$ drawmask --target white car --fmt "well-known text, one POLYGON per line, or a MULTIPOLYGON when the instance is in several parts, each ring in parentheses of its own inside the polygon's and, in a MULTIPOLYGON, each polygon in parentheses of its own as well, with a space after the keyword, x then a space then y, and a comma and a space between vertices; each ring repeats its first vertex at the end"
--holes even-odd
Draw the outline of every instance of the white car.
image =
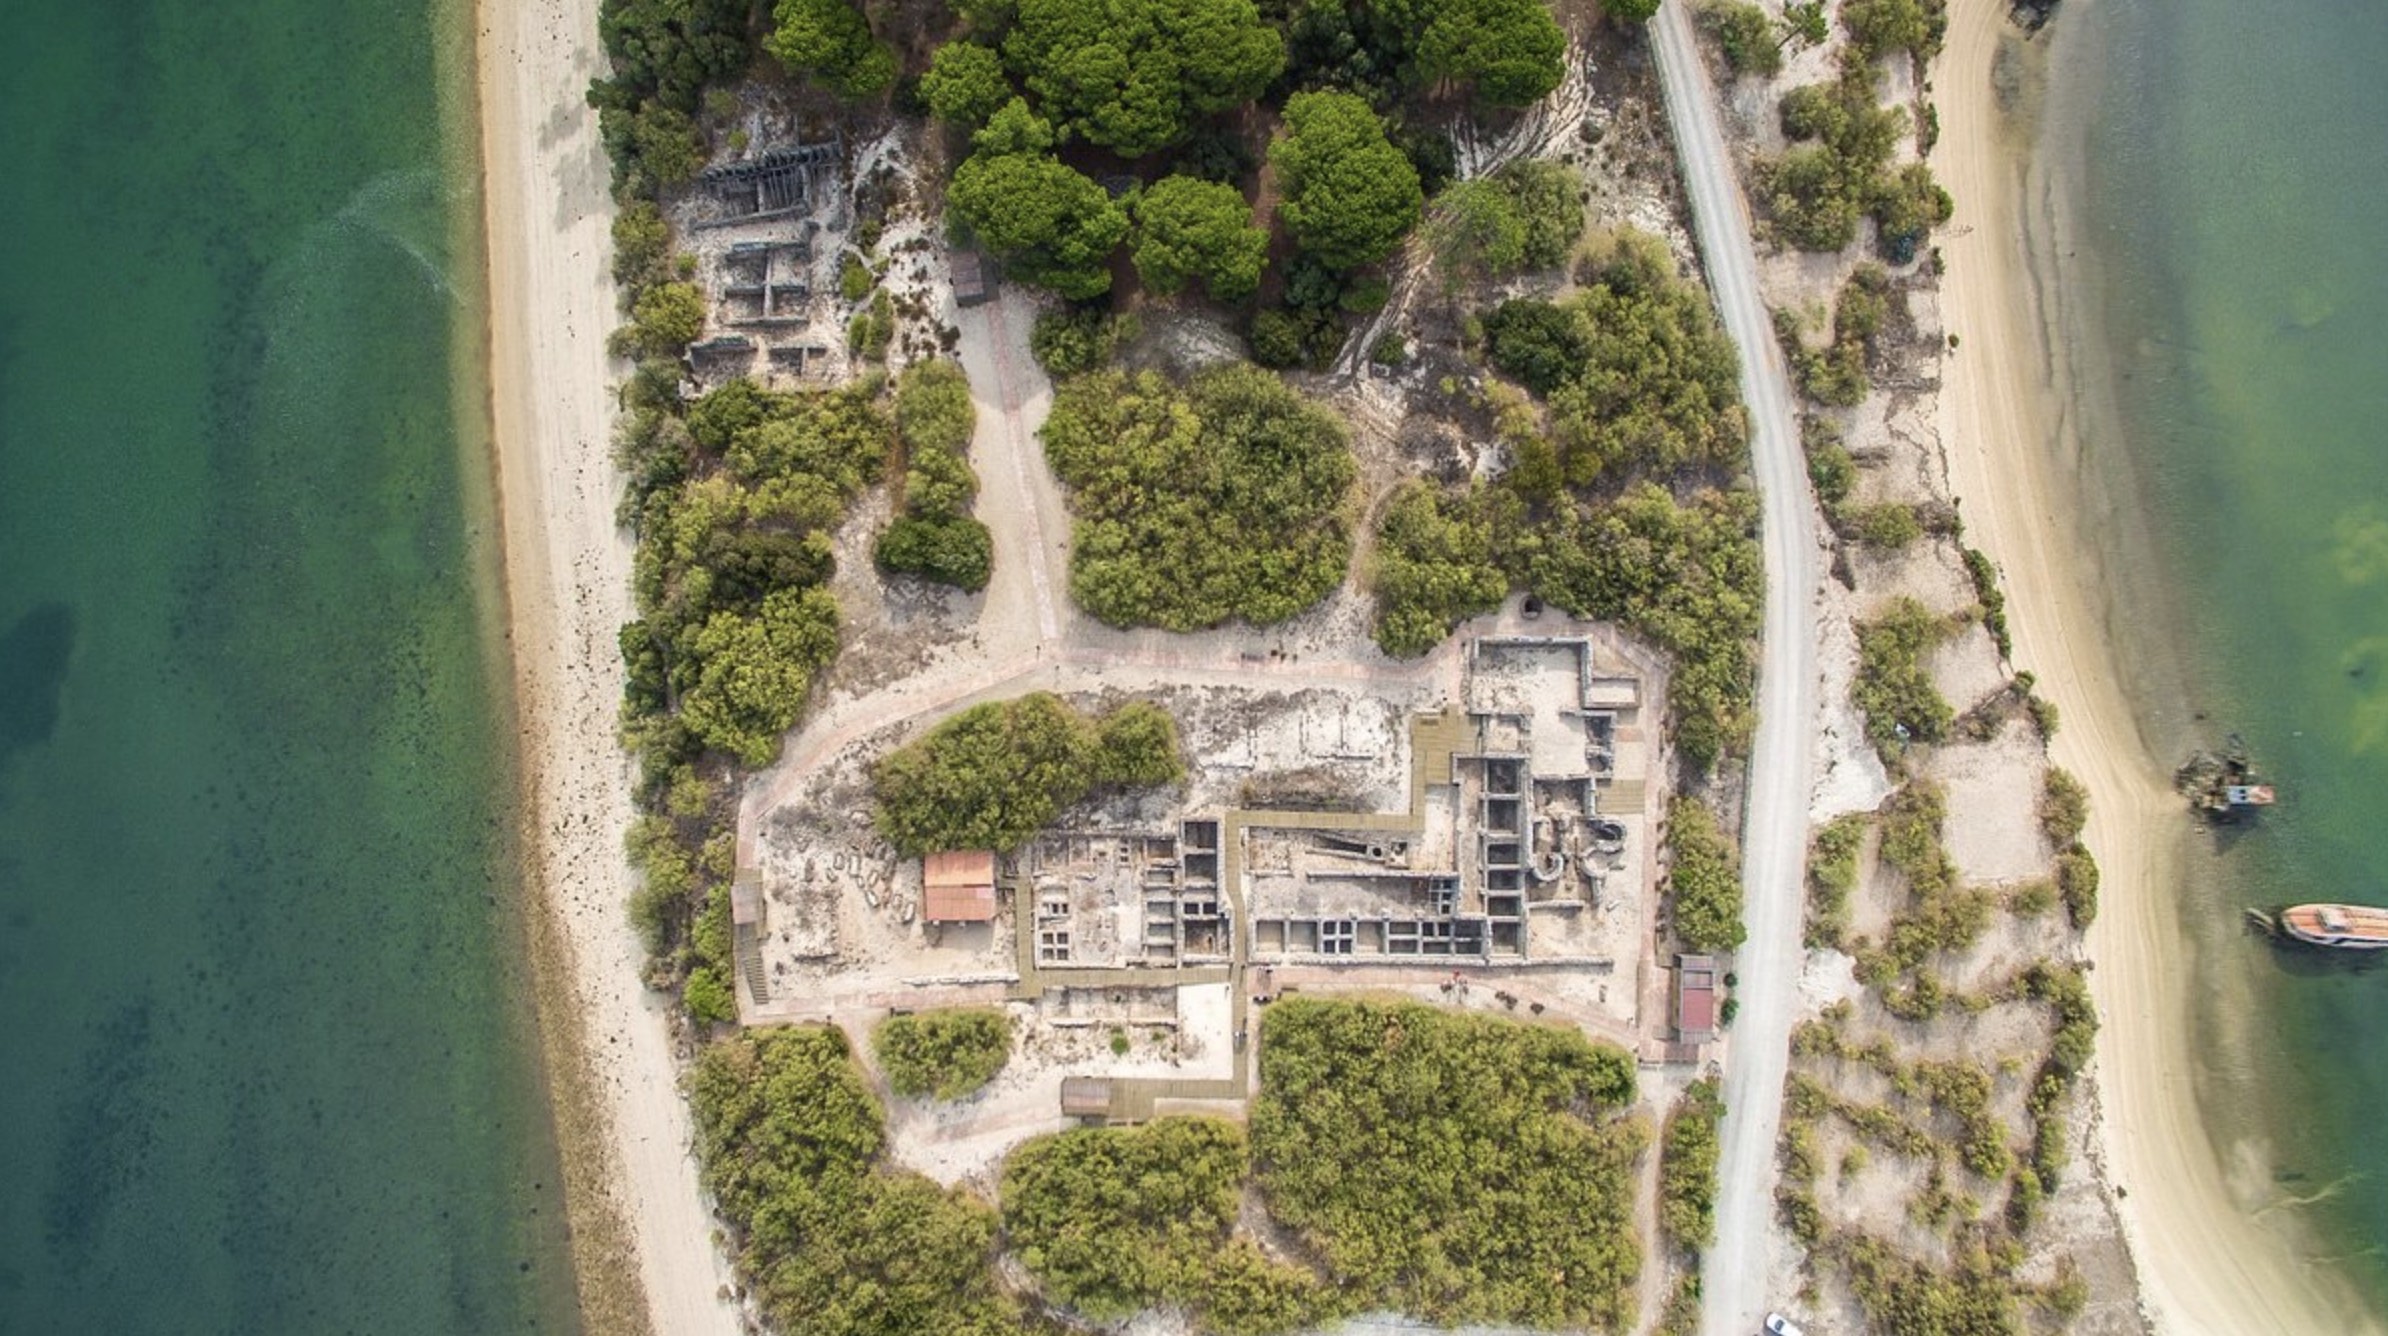
POLYGON ((1804 1336, 1803 1329, 1796 1323, 1778 1313, 1770 1313, 1765 1320, 1765 1331, 1771 1336, 1804 1336))

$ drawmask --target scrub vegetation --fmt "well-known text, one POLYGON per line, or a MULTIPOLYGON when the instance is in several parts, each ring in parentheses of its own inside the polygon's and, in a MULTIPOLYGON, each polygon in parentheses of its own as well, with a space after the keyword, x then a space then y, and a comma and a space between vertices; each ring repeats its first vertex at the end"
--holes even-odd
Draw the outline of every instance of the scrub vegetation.
POLYGON ((1449 1325, 1479 1322, 1622 1329, 1630 1325, 1633 1284, 1641 1266, 1629 1170, 1649 1138, 1645 1123, 1618 1115, 1635 1097, 1633 1058, 1569 1029, 1521 1024, 1406 1003, 1332 1002, 1290 998, 1271 1006, 1264 1022, 1260 1091, 1250 1118, 1258 1181, 1272 1215, 1294 1229, 1349 1307, 1397 1309, 1449 1325))
POLYGON ((967 708, 881 760, 873 772, 879 830, 906 856, 951 849, 1013 850, 1045 827, 1063 810, 1102 788, 1166 784, 1183 776, 1183 763, 1174 719, 1148 702, 1131 702, 1093 720, 1054 696, 1042 692, 967 708))
POLYGON ((1156 373, 1099 372, 1063 383, 1041 435, 1056 477, 1069 489, 1075 521, 1070 560, 1071 594, 1081 609, 1112 625, 1195 630, 1238 619, 1258 626, 1280 622, 1312 606, 1342 583, 1351 544, 1345 514, 1356 471, 1341 420, 1263 371, 1234 365, 1209 370, 1180 386, 1156 373))
POLYGON ((983 1008, 958 1008, 892 1016, 878 1025, 872 1036, 873 1051, 894 1092, 901 1097, 951 1101, 969 1097, 990 1082, 1009 1060, 1012 1039, 1010 1021, 1002 1012, 983 1008))
POLYGON ((977 420, 968 385, 960 367, 951 361, 930 361, 909 365, 896 381, 895 422, 906 465, 903 477, 902 510, 879 539, 873 555, 880 569, 974 592, 984 589, 992 572, 992 537, 986 525, 968 513, 979 483, 966 455, 977 420))

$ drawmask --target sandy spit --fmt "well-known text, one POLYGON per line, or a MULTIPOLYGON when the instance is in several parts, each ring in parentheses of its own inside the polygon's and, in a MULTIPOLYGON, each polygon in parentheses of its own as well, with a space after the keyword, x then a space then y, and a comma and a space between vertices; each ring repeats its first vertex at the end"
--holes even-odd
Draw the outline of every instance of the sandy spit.
POLYGON ((482 0, 478 12, 478 67, 489 274, 492 407, 512 648, 527 799, 524 836, 537 902, 532 931, 544 1043, 564 1154, 567 1199, 584 1320, 592 1333, 736 1333, 740 1327, 691 1154, 689 1117, 678 1088, 667 1002, 641 984, 642 951, 625 915, 633 880, 621 844, 632 812, 630 769, 614 733, 622 684, 615 632, 631 615, 631 540, 612 520, 620 483, 609 452, 614 373, 604 343, 617 318, 610 268, 608 170, 583 90, 600 68, 597 0, 482 0))
POLYGON ((2003 0, 1954 0, 1948 41, 1933 84, 1943 126, 1933 166, 1957 201, 1957 215, 1939 243, 1948 267, 1942 290, 1947 326, 1962 342, 1949 359, 1942 409, 1951 476, 1973 538, 1994 558, 2008 583, 2017 663, 2033 670, 2062 715, 2051 753, 2089 785, 2093 814, 2085 837, 2104 872, 2101 915, 2090 935, 2093 989, 2103 1020, 2097 1059, 2108 1173, 2125 1195, 2118 1205, 2159 1331, 2352 1333, 2373 1330, 2334 1286, 2298 1260, 2291 1239, 2256 1222, 2230 1192, 2223 1162, 2199 1115, 2193 1080, 2188 943, 2171 889, 2179 880, 2187 820, 2162 764, 2139 733, 2104 626, 2087 590, 2095 579, 2069 501, 2078 491, 2061 444, 2063 368, 2041 298, 2047 266, 2034 266, 2025 144, 2003 119, 1993 87, 1993 67, 2007 24, 2003 0))

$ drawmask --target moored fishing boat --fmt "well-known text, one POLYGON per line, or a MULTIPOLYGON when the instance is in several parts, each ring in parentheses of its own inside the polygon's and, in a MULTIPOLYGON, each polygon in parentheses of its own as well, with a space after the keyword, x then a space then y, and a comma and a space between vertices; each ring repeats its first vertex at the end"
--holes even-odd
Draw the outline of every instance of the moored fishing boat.
POLYGON ((2340 949, 2369 950, 2388 949, 2388 908, 2347 904, 2319 903, 2287 907, 2271 917, 2272 926, 2280 935, 2313 945, 2340 949))

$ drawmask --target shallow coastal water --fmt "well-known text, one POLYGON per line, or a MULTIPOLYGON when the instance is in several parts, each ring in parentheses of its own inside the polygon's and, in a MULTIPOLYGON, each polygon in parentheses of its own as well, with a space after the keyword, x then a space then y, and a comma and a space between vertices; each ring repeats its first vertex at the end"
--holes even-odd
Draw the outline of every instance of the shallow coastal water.
POLYGON ((0 653, 0 1313, 2 1331, 485 1332, 574 1328, 562 1206, 519 942, 511 745, 487 480, 469 8, 458 3, 314 4, 283 0, 129 8, 38 0, 0 56, 0 653))
POLYGON ((2241 931, 2240 908, 2310 900, 2388 901, 2388 365, 2388 160, 2378 145, 2388 114, 2388 9, 2366 0, 2251 6, 2228 0, 2095 0, 2066 6, 2045 132, 2075 231, 2056 270, 2094 334, 2081 371, 2113 400, 2083 420, 2084 453, 2112 503, 2144 503, 2149 530, 2119 544, 2143 568, 2118 581, 2117 616, 2155 746, 2174 749, 2239 733, 2281 789, 2285 805, 2246 831, 2198 836, 2183 897, 2195 942, 2206 1111, 2243 1197, 2306 1222, 2313 1254, 2343 1271, 2388 1316, 2388 1167, 2376 1131, 2388 1106, 2388 963, 2283 952, 2241 931))

